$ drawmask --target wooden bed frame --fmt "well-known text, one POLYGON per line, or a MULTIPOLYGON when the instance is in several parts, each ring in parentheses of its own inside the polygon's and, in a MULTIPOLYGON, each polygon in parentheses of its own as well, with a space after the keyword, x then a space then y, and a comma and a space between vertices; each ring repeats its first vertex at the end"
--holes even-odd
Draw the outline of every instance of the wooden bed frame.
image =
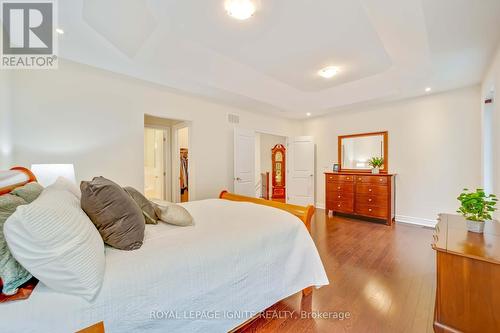
MULTIPOLYGON (((219 196, 220 199, 243 202, 248 202, 277 208, 288 212, 298 217, 305 225, 310 234, 311 231, 311 223, 312 217, 315 211, 315 207, 311 205, 307 206, 307 207, 266 200, 229 193, 228 191, 222 191, 219 196)), ((80 331, 77 333, 105 333, 103 321, 80 331)), ((259 317, 257 316, 251 318, 229 332, 235 332, 250 324, 259 317)), ((302 290, 303 297, 312 294, 312 286, 302 290)))
POLYGON ((233 201, 248 202, 272 207, 280 209, 288 212, 298 217, 305 225, 310 234, 311 231, 311 223, 312 217, 315 211, 315 207, 309 204, 307 207, 289 204, 257 198, 244 196, 230 193, 224 190, 220 193, 219 198, 233 201))

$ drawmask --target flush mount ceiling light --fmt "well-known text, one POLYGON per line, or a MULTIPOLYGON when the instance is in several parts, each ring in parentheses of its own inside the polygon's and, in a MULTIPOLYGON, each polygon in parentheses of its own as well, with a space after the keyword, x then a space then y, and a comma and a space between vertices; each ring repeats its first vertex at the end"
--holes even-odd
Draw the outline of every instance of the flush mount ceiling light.
POLYGON ((257 9, 257 5, 256 1, 248 0, 225 0, 225 8, 229 16, 239 20, 245 20, 249 18, 254 14, 257 9))
POLYGON ((307 117, 310 117, 311 115, 310 111, 309 113, 308 111, 306 114, 307 117))
POLYGON ((55 31, 59 34, 64 34, 64 30, 60 28, 56 28, 55 31))
POLYGON ((425 92, 431 92, 432 88, 431 87, 427 87, 426 89, 425 87, 425 92))
POLYGON ((339 68, 334 66, 328 66, 318 71, 318 75, 319 75, 324 78, 328 79, 331 78, 337 74, 338 74, 339 70, 339 68))

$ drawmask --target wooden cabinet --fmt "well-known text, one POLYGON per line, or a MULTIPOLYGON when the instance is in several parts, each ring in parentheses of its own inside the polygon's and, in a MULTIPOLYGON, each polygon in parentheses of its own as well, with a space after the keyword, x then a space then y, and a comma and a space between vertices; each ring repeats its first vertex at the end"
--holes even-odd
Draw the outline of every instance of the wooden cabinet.
POLYGON ((394 220, 394 175, 388 174, 378 174, 376 175, 364 173, 325 173, 326 201, 326 209, 335 213, 340 213, 363 217, 385 220, 387 225, 391 225, 394 220))
POLYGON ((500 332, 500 290, 498 286, 500 279, 500 223, 496 221, 488 222, 485 226, 484 234, 468 232, 466 228, 466 222, 463 216, 442 214, 436 227, 432 246, 436 253, 436 293, 434 323, 434 331, 438 333, 453 332, 500 332))

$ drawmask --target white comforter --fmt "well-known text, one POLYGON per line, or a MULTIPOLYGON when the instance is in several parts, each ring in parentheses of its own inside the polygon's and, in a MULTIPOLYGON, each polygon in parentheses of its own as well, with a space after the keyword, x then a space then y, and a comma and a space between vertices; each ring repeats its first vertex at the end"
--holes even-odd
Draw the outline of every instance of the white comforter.
POLYGON ((106 247, 106 270, 103 286, 97 298, 90 303, 78 297, 55 292, 39 283, 29 300, 0 304, 0 332, 69 332, 78 330, 103 320, 107 332, 224 332, 239 325, 254 314, 265 309, 278 301, 311 285, 321 286, 329 283, 316 248, 303 223, 296 217, 281 210, 249 203, 243 203, 213 199, 186 203, 182 205, 194 216, 195 225, 190 227, 176 227, 164 223, 146 226, 145 241, 141 249, 129 252, 106 247))

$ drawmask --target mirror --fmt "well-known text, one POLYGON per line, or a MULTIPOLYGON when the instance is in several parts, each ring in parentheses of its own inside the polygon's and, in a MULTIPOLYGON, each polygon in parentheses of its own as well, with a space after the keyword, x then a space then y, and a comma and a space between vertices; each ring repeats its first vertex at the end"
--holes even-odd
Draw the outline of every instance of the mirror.
POLYGON ((387 152, 388 140, 388 132, 378 132, 374 133, 369 133, 339 136, 338 141, 340 171, 370 172, 371 168, 367 161, 373 157, 382 157, 384 160, 384 164, 382 168, 380 168, 381 172, 387 172, 388 168, 388 156, 387 152))

